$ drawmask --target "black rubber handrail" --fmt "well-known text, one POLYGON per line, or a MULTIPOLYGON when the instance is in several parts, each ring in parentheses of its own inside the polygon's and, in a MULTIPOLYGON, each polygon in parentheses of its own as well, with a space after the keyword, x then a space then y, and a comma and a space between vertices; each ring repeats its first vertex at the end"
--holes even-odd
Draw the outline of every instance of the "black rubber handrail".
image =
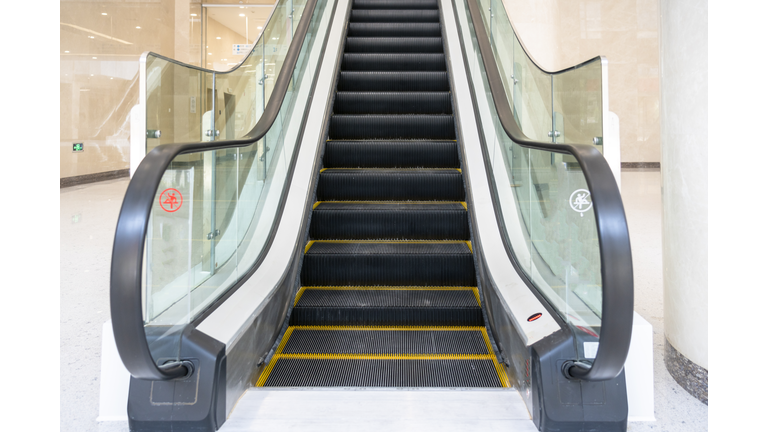
POLYGON ((272 94, 260 119, 251 131, 242 138, 230 140, 163 145, 155 148, 147 154, 138 167, 128 186, 118 219, 112 253, 110 285, 110 307, 114 335, 119 354, 126 368, 134 378, 153 380, 167 380, 186 376, 190 371, 191 363, 182 361, 159 365, 152 358, 145 332, 142 310, 142 268, 144 248, 151 211, 162 176, 174 158, 182 154, 242 147, 253 144, 265 136, 272 126, 279 113, 290 83, 318 0, 308 0, 288 50, 281 70, 276 80, 272 94))
POLYGON ((628 354, 632 330, 634 296, 631 251, 627 222, 619 189, 610 167, 601 153, 593 146, 581 144, 562 144, 534 141, 525 136, 514 119, 487 33, 476 0, 465 0, 467 2, 495 108, 502 127, 511 140, 523 147, 570 154, 576 158, 583 172, 591 195, 595 217, 600 254, 602 285, 602 325, 600 335, 600 344, 595 360, 591 362, 573 360, 565 363, 562 371, 568 378, 595 381, 614 379, 622 370, 628 354))

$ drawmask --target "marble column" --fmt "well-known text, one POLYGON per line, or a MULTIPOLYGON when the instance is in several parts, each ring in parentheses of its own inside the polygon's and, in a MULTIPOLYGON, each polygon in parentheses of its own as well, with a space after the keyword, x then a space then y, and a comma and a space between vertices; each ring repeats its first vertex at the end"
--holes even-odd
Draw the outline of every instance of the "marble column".
POLYGON ((704 403, 708 403, 708 215, 708 162, 707 151, 708 129, 708 93, 707 16, 708 8, 706 0, 660 0, 660 104, 662 203, 662 242, 665 334, 666 338, 665 363, 670 373, 681 386, 704 403))

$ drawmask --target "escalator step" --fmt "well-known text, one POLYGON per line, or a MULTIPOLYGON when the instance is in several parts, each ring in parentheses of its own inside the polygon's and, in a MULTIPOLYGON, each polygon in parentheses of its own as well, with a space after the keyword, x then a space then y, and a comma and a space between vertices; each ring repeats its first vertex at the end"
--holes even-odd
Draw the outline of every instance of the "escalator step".
POLYGON ((449 92, 337 92, 333 109, 335 114, 452 114, 452 106, 449 92))
POLYGON ((353 3, 353 9, 402 9, 400 10, 409 9, 438 9, 437 0, 355 0, 353 3))
POLYGON ((340 141, 328 141, 323 159, 324 166, 330 168, 455 168, 460 167, 456 141, 340 141))
POLYGON ((345 52, 348 53, 443 53, 442 37, 348 37, 346 41, 345 52))
POLYGON ((377 326, 462 326, 483 325, 483 319, 476 288, 461 288, 439 287, 435 288, 415 287, 337 287, 333 289, 326 287, 313 287, 300 290, 298 301, 292 312, 290 324, 306 326, 314 325, 331 326, 360 325, 377 326))
POLYGON ((336 114, 331 117, 329 135, 330 140, 389 139, 422 139, 450 140, 455 139, 454 117, 452 115, 432 114, 402 115, 387 115, 383 114, 361 115, 336 114))
POLYGON ((329 329, 321 327, 309 328, 293 327, 286 343, 280 354, 455 354, 475 354, 479 355, 490 354, 483 333, 484 328, 467 329, 466 327, 422 330, 419 326, 411 329, 381 329, 371 330, 364 328, 329 329))
POLYGON ((347 32, 347 37, 441 37, 441 28, 439 23, 350 23, 347 32))
POLYGON ((322 240, 347 239, 351 240, 380 239, 441 240, 469 240, 469 235, 467 211, 460 203, 418 204, 348 203, 322 202, 313 211, 309 234, 311 239, 322 240))
POLYGON ((492 359, 452 359, 426 360, 350 359, 278 358, 263 386, 327 386, 400 387, 501 387, 502 384, 492 359))
POLYGON ((350 23, 357 22, 379 22, 383 23, 422 22, 440 23, 439 10, 435 9, 429 10, 373 10, 353 9, 350 14, 350 23))
POLYGON ((338 91, 450 91, 450 85, 448 73, 444 71, 412 72, 405 71, 397 72, 369 71, 341 71, 338 84, 338 91))
POLYGON ((446 71, 445 56, 441 53, 375 53, 371 54, 363 53, 344 53, 341 68, 345 71, 446 71))
POLYGON ((346 287, 303 287, 297 296, 296 307, 303 308, 377 308, 382 309, 400 307, 427 308, 479 308, 477 289, 473 287, 435 287, 431 288, 421 287, 361 287, 350 286, 346 287))
POLYGON ((374 170, 352 169, 328 169, 320 173, 317 195, 318 201, 424 201, 428 200, 439 201, 464 201, 465 192, 461 173, 456 169, 410 170, 392 170, 378 169, 374 170))
POLYGON ((476 284, 473 257, 467 244, 463 242, 432 243, 421 242, 388 243, 314 242, 305 254, 301 274, 302 285, 307 286, 467 286, 476 284))

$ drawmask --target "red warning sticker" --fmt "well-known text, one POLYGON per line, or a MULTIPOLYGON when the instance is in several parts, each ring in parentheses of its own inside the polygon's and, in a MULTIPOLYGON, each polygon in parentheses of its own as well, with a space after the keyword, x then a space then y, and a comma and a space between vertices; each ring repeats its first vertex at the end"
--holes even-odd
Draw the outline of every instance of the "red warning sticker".
POLYGON ((174 212, 178 210, 181 206, 183 202, 183 198, 181 193, 177 190, 173 188, 168 188, 160 194, 159 202, 162 209, 167 212, 174 212))

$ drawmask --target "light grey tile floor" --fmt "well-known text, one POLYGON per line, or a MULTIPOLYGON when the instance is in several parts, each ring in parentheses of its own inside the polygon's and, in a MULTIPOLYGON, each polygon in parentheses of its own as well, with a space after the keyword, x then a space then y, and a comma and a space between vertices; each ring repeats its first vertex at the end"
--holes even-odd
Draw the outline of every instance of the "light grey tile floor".
POLYGON ((128 431, 127 423, 113 422, 100 424, 96 422, 99 406, 100 373, 102 324, 109 319, 109 275, 112 243, 118 214, 128 182, 127 178, 61 189, 60 196, 60 274, 61 280, 60 315, 60 425, 63 432, 85 432, 128 431))
MULTIPOLYGON (((128 181, 124 179, 62 189, 60 197, 61 257, 61 379, 61 430, 67 432, 120 432, 129 430, 124 422, 96 423, 98 413, 101 336, 102 324, 109 319, 108 286, 111 250, 116 219, 128 181)), ((654 326, 655 422, 630 423, 628 430, 633 432, 648 431, 686 432, 707 430, 708 407, 692 397, 673 381, 663 364, 664 335, 661 260, 661 204, 659 172, 632 171, 622 173, 623 196, 630 228, 635 275, 635 310, 654 326)))

